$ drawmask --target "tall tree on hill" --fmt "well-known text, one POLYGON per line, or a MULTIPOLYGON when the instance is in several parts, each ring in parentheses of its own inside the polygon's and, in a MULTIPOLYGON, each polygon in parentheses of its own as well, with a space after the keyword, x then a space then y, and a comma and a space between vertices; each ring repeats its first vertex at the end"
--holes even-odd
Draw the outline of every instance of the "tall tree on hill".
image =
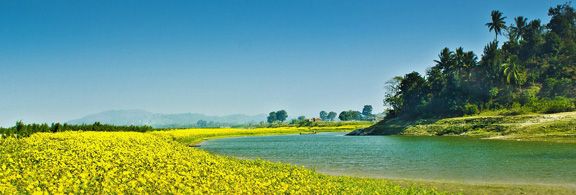
POLYGON ((502 30, 506 28, 505 19, 506 17, 501 16, 503 15, 502 12, 495 10, 491 12, 491 22, 487 23, 486 24, 487 27, 488 25, 489 31, 494 31, 495 35, 495 40, 497 41, 498 34, 499 35, 501 35, 502 30))

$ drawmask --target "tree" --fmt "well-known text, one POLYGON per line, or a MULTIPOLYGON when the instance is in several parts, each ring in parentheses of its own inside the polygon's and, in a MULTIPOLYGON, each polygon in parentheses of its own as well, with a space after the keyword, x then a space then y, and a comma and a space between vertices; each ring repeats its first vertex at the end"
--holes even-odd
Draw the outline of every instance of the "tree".
POLYGON ((524 16, 514 17, 515 25, 516 26, 511 26, 510 29, 511 38, 513 38, 514 39, 510 41, 515 41, 515 42, 522 39, 526 32, 527 20, 527 18, 523 17, 524 16))
POLYGON ((444 48, 439 55, 439 60, 434 60, 434 61, 437 65, 443 72, 445 74, 449 72, 453 69, 454 65, 454 61, 453 52, 448 48, 444 48))
POLYGON ((481 76, 485 82, 486 85, 494 86, 500 77, 500 66, 502 61, 501 52, 498 48, 498 41, 492 41, 484 47, 484 51, 481 59, 480 66, 480 72, 481 76))
POLYGON ((207 127, 208 126, 208 122, 204 120, 198 120, 196 124, 197 127, 207 127))
POLYGON ((339 119, 342 121, 359 120, 363 119, 362 118, 362 114, 358 111, 354 111, 350 110, 351 111, 342 111, 339 115, 339 119))
POLYGON ((400 83, 400 87, 401 95, 403 99, 402 107, 402 111, 407 113, 414 114, 418 112, 418 108, 422 101, 424 101, 427 84, 427 81, 417 72, 411 72, 413 73, 406 74, 400 83))
POLYGON ((52 123, 51 128, 50 127, 51 132, 57 132, 62 131, 62 125, 59 123, 52 123))
POLYGON ((509 62, 502 65, 503 74, 505 78, 507 84, 516 85, 514 86, 519 86, 521 83, 520 77, 521 77, 520 69, 517 64, 518 63, 513 62, 509 62))
POLYGON ((491 13, 491 22, 485 24, 488 26, 490 32, 493 31, 494 31, 495 35, 495 39, 497 42, 497 38, 501 33, 502 29, 504 29, 506 28, 505 23, 505 17, 501 16, 503 15, 502 12, 495 10, 494 9, 491 13))
POLYGON ((383 102, 385 107, 389 107, 387 108, 388 114, 391 116, 395 116, 394 112, 396 112, 400 111, 402 107, 403 99, 401 96, 400 88, 399 87, 403 77, 399 76, 397 76, 392 79, 386 82, 385 91, 386 89, 385 96, 383 102))
POLYGON ((320 119, 324 121, 327 121, 328 119, 328 113, 325 111, 321 111, 319 114, 320 119))
POLYGON ((328 113, 327 118, 329 121, 334 121, 337 115, 337 113, 336 112, 332 112, 332 111, 328 113))
POLYGON ((362 114, 363 115, 365 119, 369 120, 373 117, 372 110, 373 112, 373 107, 370 105, 366 105, 363 107, 362 114))
POLYGON ((17 133, 21 133, 25 131, 26 129, 26 125, 20 120, 21 121, 17 121, 15 127, 17 133))
POLYGON ((576 21, 576 11, 571 7, 569 3, 565 3, 554 8, 550 8, 547 15, 551 16, 551 20, 547 26, 552 32, 569 41, 573 41, 576 37, 576 27, 575 29, 576 21))
POLYGON ((268 123, 272 123, 278 120, 277 117, 277 116, 276 112, 270 112, 268 118, 267 116, 267 121, 268 123))
MULTIPOLYGON (((486 45, 480 59, 472 51, 465 51, 461 46, 452 51, 448 48, 442 49, 434 65, 426 70, 426 77, 422 76, 417 72, 395 77, 386 83, 384 102, 386 109, 386 118, 400 117, 404 118, 460 116, 466 114, 474 114, 486 109, 494 109, 511 108, 515 105, 527 106, 534 112, 542 112, 536 105, 529 102, 543 102, 562 96, 570 98, 576 103, 576 12, 569 2, 552 8, 547 12, 551 19, 548 24, 543 24, 538 18, 528 22, 527 18, 520 16, 514 18, 514 23, 507 27, 505 23, 505 18, 500 11, 492 11, 491 16, 492 21, 486 24, 491 32, 495 32, 495 39, 486 45), (502 34, 502 29, 507 32, 508 40, 502 41, 501 48, 497 38, 502 34)), ((339 119, 350 120, 351 112, 346 111, 339 114, 339 119)))
POLYGON ((276 119, 279 121, 284 122, 288 116, 287 112, 284 110, 279 110, 281 111, 277 111, 276 114, 276 119))

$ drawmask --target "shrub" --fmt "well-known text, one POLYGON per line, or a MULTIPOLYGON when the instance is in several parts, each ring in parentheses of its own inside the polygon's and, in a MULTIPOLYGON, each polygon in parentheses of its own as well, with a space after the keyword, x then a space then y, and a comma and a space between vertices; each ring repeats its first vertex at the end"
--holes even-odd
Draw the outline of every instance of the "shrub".
POLYGON ((525 106, 521 106, 520 103, 514 102, 516 103, 513 103, 511 108, 506 110, 501 113, 501 115, 507 116, 511 116, 518 115, 527 114, 533 112, 531 107, 525 106))
POLYGON ((518 99, 521 105, 525 105, 530 104, 537 101, 538 100, 537 96, 540 91, 541 88, 538 86, 532 86, 527 89, 522 91, 518 99))
POLYGON ((572 111, 576 110, 576 106, 574 100, 569 98, 563 97, 557 97, 553 99, 544 99, 540 101, 540 102, 533 105, 534 109, 544 113, 552 113, 565 112, 572 111))
POLYGON ((479 113, 479 110, 477 105, 468 103, 464 106, 464 113, 467 115, 474 115, 479 113))

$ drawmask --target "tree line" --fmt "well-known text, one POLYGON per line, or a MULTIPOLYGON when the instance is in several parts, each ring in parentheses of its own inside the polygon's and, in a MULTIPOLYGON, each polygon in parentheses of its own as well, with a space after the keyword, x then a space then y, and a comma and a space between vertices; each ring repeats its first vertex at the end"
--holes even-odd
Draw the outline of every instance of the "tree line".
POLYGON ((267 118, 267 122, 270 123, 279 122, 283 122, 287 119, 288 115, 288 113, 284 110, 278 110, 280 111, 270 112, 268 117, 267 118))
POLYGON ((362 121, 371 121, 375 119, 374 115, 372 114, 373 108, 371 105, 365 105, 362 110, 362 112, 358 111, 351 110, 347 111, 343 111, 339 114, 338 118, 342 121, 349 121, 353 120, 362 121))
POLYGON ((41 124, 31 123, 33 124, 26 124, 21 121, 17 121, 14 127, 4 128, 0 127, 0 137, 6 137, 10 136, 21 137, 25 137, 37 132, 50 132, 77 131, 104 131, 108 132, 121 131, 130 131, 141 132, 150 131, 154 129, 150 126, 120 126, 105 124, 101 124, 100 122, 96 122, 93 124, 82 124, 78 125, 63 123, 53 123, 49 125, 45 123, 41 124))
POLYGON ((454 49, 444 48, 440 53, 434 65, 427 70, 425 75, 421 75, 417 72, 412 72, 402 76, 398 76, 387 82, 387 92, 384 99, 384 103, 387 108, 387 117, 446 117, 477 114, 482 111, 504 109, 517 113, 530 112, 542 112, 549 113, 575 110, 576 100, 576 14, 571 4, 567 3, 549 9, 548 14, 551 18, 547 24, 542 24, 541 20, 537 19, 530 20, 522 16, 515 17, 510 25, 506 24, 506 18, 501 11, 491 11, 491 21, 485 24, 490 32, 494 33, 494 39, 485 46, 482 54, 479 58, 474 52, 465 50, 461 47, 454 49), (499 39, 503 35, 507 40, 500 44, 499 39))
MULTIPOLYGON (((322 121, 335 121, 337 116, 340 121, 354 121, 352 120, 361 121, 371 121, 375 119, 375 115, 372 114, 373 108, 371 105, 365 105, 362 110, 362 112, 353 110, 343 111, 339 114, 335 112, 331 111, 330 112, 324 111, 319 112, 319 119, 322 121)), ((267 122, 271 124, 272 123, 281 123, 285 121, 288 117, 288 113, 284 110, 280 110, 278 111, 270 112, 267 118, 267 122)), ((288 122, 291 124, 304 124, 311 121, 304 116, 300 116, 288 122)))

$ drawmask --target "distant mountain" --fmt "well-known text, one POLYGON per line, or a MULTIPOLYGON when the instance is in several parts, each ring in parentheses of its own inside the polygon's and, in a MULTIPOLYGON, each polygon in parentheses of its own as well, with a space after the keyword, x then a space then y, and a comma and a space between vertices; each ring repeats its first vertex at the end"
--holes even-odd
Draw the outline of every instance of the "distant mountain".
POLYGON ((73 120, 67 122, 71 124, 91 124, 95 122, 100 122, 105 124, 122 125, 148 125, 157 128, 166 128, 189 127, 195 126, 197 121, 201 120, 227 124, 232 125, 255 123, 265 121, 266 117, 264 114, 258 115, 248 115, 238 114, 222 116, 212 116, 195 113, 165 114, 153 113, 142 110, 112 110, 94 114, 73 120))

